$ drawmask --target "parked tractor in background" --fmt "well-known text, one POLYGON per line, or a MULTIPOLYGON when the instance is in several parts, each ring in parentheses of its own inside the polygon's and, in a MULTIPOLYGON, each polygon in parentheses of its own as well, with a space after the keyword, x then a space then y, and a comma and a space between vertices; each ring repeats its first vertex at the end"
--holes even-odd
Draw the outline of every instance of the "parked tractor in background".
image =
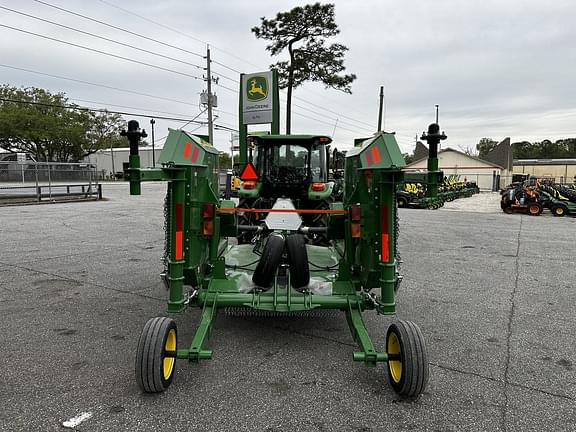
POLYGON ((540 215, 544 208, 548 208, 554 216, 559 217, 567 215, 576 215, 576 189, 571 185, 564 185, 555 183, 552 179, 544 178, 538 178, 530 176, 525 176, 523 180, 518 182, 514 182, 505 189, 501 191, 501 208, 506 213, 526 213, 535 216, 540 215))

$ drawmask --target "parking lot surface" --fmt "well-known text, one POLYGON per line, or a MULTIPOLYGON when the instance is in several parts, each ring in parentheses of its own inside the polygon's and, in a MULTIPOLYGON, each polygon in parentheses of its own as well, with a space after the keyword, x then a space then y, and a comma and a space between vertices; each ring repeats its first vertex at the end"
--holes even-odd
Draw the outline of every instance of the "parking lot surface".
MULTIPOLYGON (((104 185, 105 201, 0 208, 0 315, 3 371, 0 375, 0 431, 63 431, 63 423, 82 431, 145 431, 150 430, 233 431, 575 431, 576 427, 576 271, 575 259, 576 219, 509 215, 499 212, 402 209, 400 246, 404 279, 397 300, 398 318, 414 320, 422 329, 428 345, 431 376, 427 391, 415 402, 400 400, 387 383, 385 366, 371 368, 352 362, 353 342, 343 315, 299 319, 239 318, 219 314, 210 343, 215 359, 195 365, 179 360, 174 384, 161 395, 142 395, 134 380, 134 356, 140 331, 148 318, 164 314, 166 292, 158 276, 162 269, 164 184, 144 184, 142 197, 129 197, 127 184, 104 185)), ((394 319, 369 312, 364 316, 373 339, 382 350, 388 324, 394 319)), ((190 343, 200 312, 191 310, 177 317, 180 344, 190 343)))

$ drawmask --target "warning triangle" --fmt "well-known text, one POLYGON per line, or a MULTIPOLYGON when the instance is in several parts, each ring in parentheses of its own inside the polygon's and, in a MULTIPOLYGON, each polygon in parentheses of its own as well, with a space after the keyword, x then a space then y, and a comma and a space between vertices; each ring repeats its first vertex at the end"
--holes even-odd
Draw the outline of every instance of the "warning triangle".
POLYGON ((256 181, 260 178, 259 177, 255 169, 255 168, 251 162, 247 162, 249 163, 246 163, 240 175, 240 179, 244 181, 256 181))

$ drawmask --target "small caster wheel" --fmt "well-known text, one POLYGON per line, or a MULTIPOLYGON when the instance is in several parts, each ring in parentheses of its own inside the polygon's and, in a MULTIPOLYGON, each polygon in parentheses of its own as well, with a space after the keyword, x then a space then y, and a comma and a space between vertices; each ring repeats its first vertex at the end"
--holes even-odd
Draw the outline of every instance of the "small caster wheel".
POLYGON ((390 325, 388 329, 386 339, 386 348, 389 359, 387 365, 389 380, 392 387, 396 393, 403 397, 410 398, 417 398, 425 389, 427 384, 429 373, 429 369, 427 351, 423 336, 417 325, 409 321, 400 320, 390 325))
POLYGON ((135 363, 135 374, 137 383, 141 390, 147 393, 158 393, 167 389, 172 382, 175 371, 175 355, 177 347, 177 328, 174 320, 166 317, 156 317, 148 320, 143 329, 138 342, 135 363))

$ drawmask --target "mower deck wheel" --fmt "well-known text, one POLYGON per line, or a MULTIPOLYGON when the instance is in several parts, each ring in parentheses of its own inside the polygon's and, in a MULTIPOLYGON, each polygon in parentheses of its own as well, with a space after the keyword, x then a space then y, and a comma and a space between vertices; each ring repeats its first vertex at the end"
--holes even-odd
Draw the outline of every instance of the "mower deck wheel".
POLYGON ((417 398, 425 389, 428 381, 429 369, 427 351, 423 335, 417 325, 410 321, 400 320, 390 325, 388 329, 386 339, 386 350, 389 357, 387 365, 388 375, 391 386, 400 396, 408 398, 417 398))
POLYGON ((172 382, 175 370, 175 355, 166 356, 167 351, 175 353, 177 346, 177 328, 174 320, 166 317, 156 317, 148 320, 145 325, 140 336, 138 343, 135 362, 135 374, 137 383, 141 390, 147 393, 158 393, 167 389, 172 382))
POLYGON ((277 269, 282 259, 282 255, 284 250, 284 237, 280 235, 271 234, 268 238, 262 252, 260 259, 252 277, 253 283, 259 287, 267 289, 271 287, 276 274, 277 269))

